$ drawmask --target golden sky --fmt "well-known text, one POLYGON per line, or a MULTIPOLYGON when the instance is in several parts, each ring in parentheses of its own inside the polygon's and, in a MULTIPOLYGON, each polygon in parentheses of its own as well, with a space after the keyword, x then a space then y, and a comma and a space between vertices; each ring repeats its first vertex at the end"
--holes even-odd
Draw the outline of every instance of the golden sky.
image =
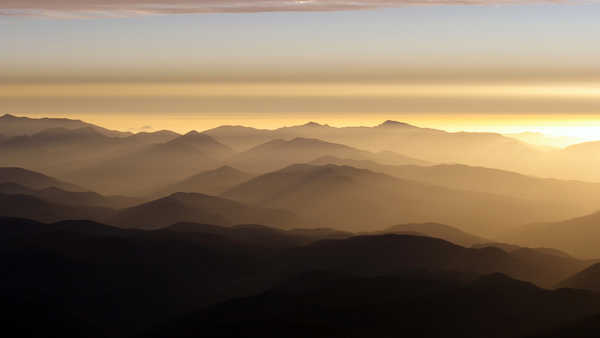
POLYGON ((598 138, 600 115, 600 26, 598 1, 452 1, 385 1, 245 1, 235 0, 69 1, 11 0, 0 3, 0 113, 34 116, 59 116, 89 120, 115 129, 132 130, 167 128, 182 132, 192 129, 205 129, 226 123, 268 128, 314 121, 336 125, 374 125, 388 119, 454 131, 467 130, 504 132, 539 131, 589 140, 598 138))

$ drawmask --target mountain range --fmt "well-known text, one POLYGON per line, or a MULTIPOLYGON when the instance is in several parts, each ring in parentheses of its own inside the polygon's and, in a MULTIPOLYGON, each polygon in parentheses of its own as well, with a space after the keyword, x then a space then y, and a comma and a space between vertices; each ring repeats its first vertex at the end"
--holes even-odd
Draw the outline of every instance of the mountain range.
POLYGON ((21 117, 9 114, 0 115, 0 134, 7 137, 30 135, 38 133, 44 130, 56 128, 69 129, 91 128, 96 131, 104 135, 111 137, 125 137, 133 135, 132 133, 111 130, 78 120, 63 118, 35 118, 21 117))
POLYGON ((553 208, 560 208, 575 216, 597 211, 600 205, 600 184, 596 183, 542 178, 520 174, 520 173, 490 168, 469 166, 458 164, 447 164, 424 166, 405 165, 401 166, 387 165, 365 160, 343 159, 331 156, 326 156, 310 162, 309 164, 320 165, 330 164, 351 166, 385 174, 395 177, 453 189, 475 191, 534 201, 543 201, 554 205, 553 208))
POLYGON ((523 200, 497 195, 468 191, 456 190, 399 179, 386 175, 352 167, 331 165, 319 166, 303 164, 305 165, 293 165, 281 170, 259 176, 224 193, 223 197, 262 207, 286 209, 310 219, 318 225, 356 231, 372 231, 382 229, 393 224, 431 222, 455 225, 466 231, 485 236, 508 230, 512 226, 527 223, 527 219, 559 217, 562 211, 550 208, 543 202, 523 200))
POLYGON ((597 313, 600 304, 598 295, 570 290, 548 291, 537 288, 533 285, 512 279, 502 274, 493 274, 475 278, 466 278, 459 275, 434 273, 409 273, 380 277, 367 278, 350 275, 321 272, 311 272, 292 278, 259 295, 227 302, 204 309, 150 331, 146 337, 192 337, 201 332, 206 336, 215 337, 383 337, 399 335, 409 337, 488 337, 492 338, 521 337, 597 313))
POLYGON ((170 337, 474 337, 506 338, 597 337, 600 306, 600 252, 597 243, 600 214, 600 183, 597 141, 563 148, 544 148, 494 133, 451 133, 389 120, 375 127, 335 127, 313 123, 270 130, 228 126, 181 135, 167 130, 135 134, 110 130, 81 121, 61 119, 32 119, 7 115, 0 117, 0 271, 0 304, 7 312, 1 319, 3 332, 13 337, 114 338, 170 337))
POLYGON ((234 187, 251 179, 254 175, 239 170, 229 166, 223 166, 216 169, 202 172, 177 182, 158 189, 154 195, 159 196, 169 195, 178 192, 190 192, 211 195, 219 195, 234 187))
POLYGON ((563 221, 532 224, 522 226, 515 230, 504 234, 502 238, 510 242, 528 246, 541 246, 555 248, 559 249, 580 257, 593 258, 600 257, 600 249, 596 244, 596 240, 600 234, 600 212, 563 221))
POLYGON ((166 197, 129 208, 120 210, 114 215, 107 219, 108 223, 117 225, 121 227, 151 229, 165 227, 176 223, 187 222, 222 225, 251 224, 265 224, 283 227, 293 227, 306 226, 302 218, 288 211, 268 208, 256 207, 217 197, 194 193, 176 193, 166 197))

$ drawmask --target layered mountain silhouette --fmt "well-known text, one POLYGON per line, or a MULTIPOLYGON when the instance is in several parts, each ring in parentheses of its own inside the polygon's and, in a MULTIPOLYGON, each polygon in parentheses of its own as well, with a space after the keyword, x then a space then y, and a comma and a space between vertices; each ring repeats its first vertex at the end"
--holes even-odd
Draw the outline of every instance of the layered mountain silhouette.
POLYGON ((597 246, 600 198, 598 141, 561 148, 542 148, 494 133, 450 133, 389 120, 375 127, 334 127, 313 122, 268 131, 232 125, 181 135, 167 130, 135 134, 113 131, 80 121, 61 119, 32 119, 6 115, 0 117, 0 286, 0 303, 7 312, 2 321, 3 331, 12 336, 85 337, 392 337, 480 337, 503 338, 597 336, 600 301, 600 250, 597 246), (584 179, 588 182, 554 178, 584 179))
POLYGON ((319 229, 293 229, 285 230, 254 224, 246 224, 227 227, 206 224, 190 223, 177 223, 164 229, 173 232, 193 234, 212 234, 225 237, 233 242, 239 243, 243 245, 254 245, 265 248, 279 249, 286 248, 291 248, 304 245, 324 239, 339 239, 353 237, 352 233, 343 232, 325 228, 319 229))
POLYGON ((275 225, 285 227, 293 227, 306 226, 300 218, 289 211, 250 206, 237 202, 217 197, 194 193, 176 193, 169 196, 140 205, 118 211, 117 214, 108 219, 109 223, 124 227, 151 229, 165 227, 177 223, 186 222, 223 225, 245 224, 249 223, 275 225))
MULTIPOLYGON (((59 177, 66 177, 70 182, 79 180, 74 174, 82 170, 104 165, 128 156, 149 147, 157 142, 163 142, 170 141, 176 134, 168 132, 162 132, 139 134, 127 137, 109 137, 90 127, 72 130, 63 128, 45 130, 32 135, 12 137, 0 142, 0 165, 7 166, 16 166, 44 172, 59 177)), ((83 182, 77 182, 85 186, 89 183, 95 190, 103 185, 98 182, 107 175, 112 174, 108 172, 83 182)))
POLYGON ((480 248, 493 247, 498 248, 510 253, 525 249, 530 250, 534 250, 542 254, 566 258, 573 258, 572 256, 562 251, 556 249, 539 247, 535 248, 527 248, 512 244, 503 243, 499 242, 490 242, 484 243, 475 244, 470 247, 475 248, 480 248))
POLYGON ((199 172, 215 168, 227 158, 232 156, 233 152, 230 148, 221 144, 210 137, 196 132, 191 132, 185 135, 180 136, 168 142, 149 145, 90 166, 71 173, 71 177, 78 182, 86 182, 92 189, 104 192, 123 194, 128 192, 137 194, 148 193, 175 181, 183 179, 199 172))
POLYGON ((600 213, 593 214, 559 222, 531 224, 520 227, 514 231, 506 233, 503 237, 507 241, 527 246, 540 246, 559 249, 575 256, 589 258, 596 258, 600 257, 600 248, 598 247, 596 239, 600 237, 600 213))
POLYGON ((94 192, 76 192, 68 191, 54 187, 51 187, 38 190, 31 189, 14 183, 0 183, 0 194, 15 195, 25 195, 32 196, 51 203, 55 203, 64 205, 79 206, 93 206, 111 208, 117 209, 129 207, 141 203, 140 199, 122 196, 103 196, 94 192))
POLYGON ((448 164, 428 166, 399 166, 385 165, 369 161, 363 161, 325 156, 309 163, 319 165, 333 164, 338 165, 346 165, 382 173, 396 177, 456 189, 489 193, 536 201, 544 201, 554 204, 553 208, 558 208, 562 209, 573 217, 596 211, 600 203, 600 184, 596 183, 541 178, 519 174, 519 173, 489 168, 477 167, 455 164, 448 164))
MULTIPOLYGON (((554 294, 565 303, 545 303, 545 313, 556 313, 554 325, 589 314, 586 303, 595 298, 586 293, 563 291, 555 293, 503 277, 478 293, 475 284, 461 284, 476 280, 482 274, 500 272, 541 285, 554 284, 588 267, 585 262, 551 256, 543 264, 493 248, 479 249, 464 248, 439 239, 404 235, 345 237, 349 235, 325 229, 279 230, 258 225, 245 225, 226 227, 202 224, 180 223, 155 231, 116 228, 88 221, 69 221, 45 224, 27 220, 2 218, 0 222, 0 267, 8 272, 3 279, 0 297, 8 303, 26 300, 32 304, 44 304, 48 309, 57 307, 55 323, 74 320, 69 309, 77 308, 77 316, 83 319, 93 318, 93 323, 109 336, 131 336, 149 330, 151 325, 182 316, 205 306, 240 297, 252 297, 268 290, 283 303, 295 308, 295 302, 280 293, 303 295, 304 290, 319 289, 332 283, 339 288, 351 287, 354 297, 340 292, 336 298, 351 306, 354 311, 372 311, 374 307, 364 307, 363 299, 404 299, 406 295, 435 294, 452 285, 462 287, 452 289, 453 293, 463 289, 453 300, 462 299, 465 303, 464 308, 471 308, 474 301, 484 302, 493 310, 511 303, 513 312, 516 304, 536 304, 535 300, 518 290, 530 290, 535 294, 554 294), (426 272, 430 282, 404 283, 415 278, 415 271, 426 272), (311 276, 313 271, 325 271, 327 278, 307 277, 298 280, 295 276, 311 276), (383 284, 367 282, 387 280, 382 275, 403 276, 383 284), (572 300, 581 306, 575 311, 568 306, 572 300)), ((491 320, 505 317, 474 307, 480 315, 491 320)), ((424 300, 422 310, 446 309, 456 311, 453 307, 429 306, 433 304, 424 300)), ((396 315, 401 308, 415 310, 412 306, 394 306, 396 315)), ((69 325, 86 327, 85 320, 69 325)), ((61 335, 59 324, 55 331, 45 333, 61 335)), ((182 330, 190 327, 175 322, 182 330)), ((191 315, 200 324, 204 319, 191 315)), ((173 330, 173 337, 183 331, 173 330)), ((193 337, 201 333, 189 331, 193 337)))
POLYGON ((571 290, 547 291, 500 274, 493 274, 467 280, 463 277, 450 274, 421 273, 403 274, 372 278, 366 278, 318 271, 297 276, 257 296, 235 300, 210 307, 158 328, 148 333, 146 337, 192 337, 200 334, 211 337, 353 337, 394 336, 398 334, 409 337, 520 337, 593 314, 600 304, 599 296, 571 290))
POLYGON ((375 127, 347 127, 339 128, 311 123, 305 125, 268 130, 261 130, 252 128, 236 126, 225 126, 209 130, 204 133, 214 137, 218 140, 239 150, 246 150, 253 145, 276 139, 314 138, 329 142, 344 144, 349 146, 372 151, 393 151, 411 157, 435 163, 452 162, 514 170, 518 168, 528 168, 530 163, 541 156, 541 152, 533 147, 515 139, 492 133, 451 133, 440 130, 416 127, 405 123, 394 121, 387 121, 375 127))
POLYGON ((530 336, 529 338, 592 338, 597 337, 597 335, 600 330, 600 314, 586 318, 578 320, 572 323, 569 323, 559 328, 549 330, 545 330, 545 332, 534 336, 530 336))
POLYGON ((73 219, 80 219, 99 220, 109 216, 115 211, 105 207, 65 205, 46 201, 36 197, 22 194, 4 194, 0 193, 0 217, 6 217, 29 218, 39 221, 46 222, 50 222, 73 219))
POLYGON ((158 190, 154 195, 168 195, 177 192, 189 192, 200 193, 210 195, 219 195, 234 187, 251 179, 255 175, 241 171, 229 166, 223 166, 216 169, 207 171, 194 175, 174 184, 171 184, 164 188, 158 190))
POLYGON ((266 172, 281 169, 292 164, 309 162, 323 156, 336 156, 361 160, 372 160, 384 163, 397 164, 426 164, 426 162, 399 155, 392 152, 374 153, 364 151, 343 145, 322 141, 318 139, 300 138, 296 138, 288 141, 280 139, 270 141, 243 152, 236 155, 228 161, 232 166, 241 169, 252 172, 266 172))
POLYGON ((546 254, 527 249, 510 253, 491 247, 479 249, 465 248, 436 238, 408 235, 372 235, 370 236, 358 236, 345 239, 337 239, 325 240, 291 250, 277 258, 285 261, 288 267, 301 271, 317 270, 340 271, 351 274, 371 276, 385 275, 404 270, 430 270, 434 271, 445 270, 482 274, 497 272, 502 272, 514 278, 533 282, 541 286, 550 287, 561 281, 561 277, 578 272, 589 266, 588 262, 546 254))
POLYGON ((433 163, 456 163, 514 171, 530 175, 563 179, 600 182, 600 176, 595 169, 600 163, 597 159, 598 148, 595 142, 584 143, 571 146, 563 150, 558 148, 549 149, 529 144, 515 138, 493 133, 451 132, 426 128, 421 128, 394 121, 387 121, 378 126, 372 127, 347 127, 339 128, 314 123, 271 130, 257 129, 240 126, 224 126, 205 131, 209 135, 237 150, 244 151, 254 146, 276 139, 313 138, 376 152, 387 150, 433 163))
POLYGON ((443 239, 452 243, 467 247, 471 247, 475 245, 490 242, 483 238, 466 233, 456 228, 447 225, 435 223, 422 223, 420 224, 408 224, 396 225, 388 228, 381 231, 381 233, 398 234, 408 234, 412 233, 430 237, 443 239))
POLYGON ((131 133, 109 130, 96 125, 77 120, 62 118, 43 118, 37 119, 33 118, 21 117, 9 114, 0 115, 0 134, 1 134, 7 137, 29 135, 35 134, 44 130, 53 128, 72 129, 90 128, 104 135, 111 137, 124 137, 131 136, 131 133))
POLYGON ((558 287, 565 288, 582 289, 594 291, 600 293, 600 262, 599 264, 595 264, 584 270, 572 276, 558 284, 558 287))
POLYGON ((71 191, 84 191, 84 188, 75 185, 70 183, 64 182, 52 177, 36 172, 16 167, 0 167, 0 184, 8 183, 17 184, 27 188, 39 190, 39 189, 56 188, 71 191))
POLYGON ((522 200, 498 195, 449 189, 395 178, 366 170, 345 166, 328 165, 324 166, 302 165, 293 165, 284 169, 257 177, 230 190, 221 196, 245 203, 265 207, 286 209, 311 220, 318 225, 354 231, 370 231, 379 230, 394 224, 431 222, 460 226, 461 230, 484 236, 496 233, 513 225, 523 224, 527 219, 544 218, 551 219, 557 217, 563 211, 549 208, 543 202, 522 200))

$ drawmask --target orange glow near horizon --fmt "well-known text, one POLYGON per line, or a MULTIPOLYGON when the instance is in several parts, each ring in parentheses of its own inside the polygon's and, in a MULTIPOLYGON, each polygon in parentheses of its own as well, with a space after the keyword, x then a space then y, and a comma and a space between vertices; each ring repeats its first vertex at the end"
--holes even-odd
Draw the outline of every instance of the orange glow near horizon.
POLYGON ((542 133, 550 137, 563 138, 558 142, 562 147, 581 142, 600 140, 600 119, 586 114, 565 116, 559 115, 541 116, 537 114, 478 115, 418 114, 395 114, 375 115, 367 113, 346 115, 336 114, 324 117, 320 114, 307 113, 291 116, 228 114, 207 114, 195 115, 191 114, 162 116, 158 114, 150 114, 143 116, 133 113, 87 114, 79 115, 59 113, 49 113, 47 114, 18 114, 34 118, 50 117, 79 119, 111 129, 131 132, 154 131, 165 129, 183 133, 193 130, 201 131, 224 125, 240 125, 262 129, 275 129, 280 127, 304 124, 311 121, 336 127, 363 126, 375 126, 386 120, 396 120, 412 124, 419 127, 439 129, 451 132, 489 132, 507 134, 530 132, 542 133))
POLYGON ((284 126, 299 125, 311 121, 339 127, 350 126, 373 126, 389 119, 452 132, 465 131, 503 133, 537 132, 562 139, 552 141, 553 145, 566 146, 575 143, 600 139, 600 82, 448 83, 408 83, 292 82, 184 83, 167 82, 163 83, 95 83, 73 84, 18 84, 0 85, 0 112, 35 117, 60 117, 81 119, 116 130, 141 131, 168 129, 182 133, 192 130, 204 130, 223 125, 241 125, 258 128, 273 129, 284 126))
POLYGON ((0 85, 0 97, 138 97, 157 96, 182 97, 227 96, 264 97, 282 96, 287 97, 332 97, 355 96, 378 97, 423 97, 438 96, 461 97, 556 97, 579 98, 600 98, 600 83, 531 83, 521 84, 509 83, 497 84, 481 83, 459 84, 416 84, 394 83, 377 84, 369 83, 319 83, 253 82, 251 83, 103 83, 81 84, 8 84, 0 85))

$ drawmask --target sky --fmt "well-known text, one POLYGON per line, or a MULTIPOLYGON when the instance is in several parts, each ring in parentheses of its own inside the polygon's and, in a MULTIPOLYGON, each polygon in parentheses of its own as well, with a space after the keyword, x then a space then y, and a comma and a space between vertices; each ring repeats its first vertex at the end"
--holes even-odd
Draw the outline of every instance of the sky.
POLYGON ((450 130, 496 131, 506 133, 536 131, 582 139, 600 139, 600 33, 600 2, 569 0, 562 1, 346 0, 279 1, 261 0, 4 0, 0 2, 0 112, 32 116, 61 116, 85 119, 117 129, 132 130, 149 126, 180 131, 209 128, 222 124, 241 124, 267 128, 306 122, 310 120, 335 125, 373 125, 387 119, 450 130))

